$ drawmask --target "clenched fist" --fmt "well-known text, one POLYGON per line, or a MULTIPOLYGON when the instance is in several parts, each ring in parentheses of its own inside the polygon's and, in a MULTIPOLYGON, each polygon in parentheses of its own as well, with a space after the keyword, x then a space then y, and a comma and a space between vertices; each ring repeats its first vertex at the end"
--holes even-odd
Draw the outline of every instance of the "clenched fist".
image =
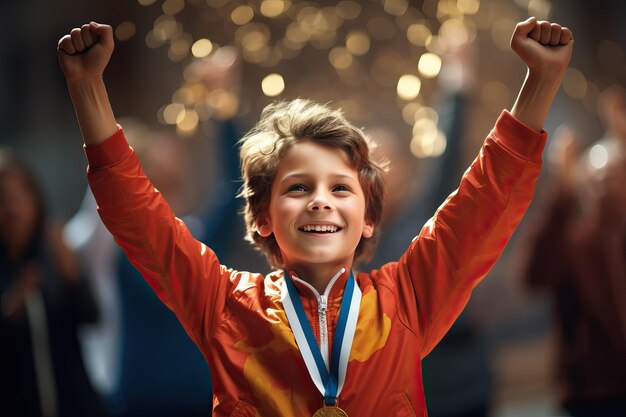
POLYGON ((532 17, 525 21, 517 24, 511 39, 511 47, 520 57, 526 64, 530 70, 553 72, 560 73, 566 69, 570 60, 573 48, 574 39, 572 33, 569 29, 558 24, 545 21, 537 21, 536 18, 532 17))
POLYGON ((81 27, 72 29, 70 33, 62 37, 59 41, 57 50, 60 64, 62 70, 68 83, 85 78, 96 76, 101 76, 110 58, 114 48, 113 33, 111 26, 92 22, 81 27))

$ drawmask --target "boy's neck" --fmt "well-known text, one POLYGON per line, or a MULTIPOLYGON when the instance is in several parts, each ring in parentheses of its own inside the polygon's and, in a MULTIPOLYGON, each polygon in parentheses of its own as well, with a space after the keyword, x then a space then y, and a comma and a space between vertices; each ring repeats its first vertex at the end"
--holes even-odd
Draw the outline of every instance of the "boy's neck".
POLYGON ((288 265, 286 270, 296 275, 300 279, 306 282, 316 289, 319 294, 323 294, 332 278, 344 267, 349 272, 351 265, 345 265, 347 266, 331 264, 333 265, 299 265, 290 269, 288 265))

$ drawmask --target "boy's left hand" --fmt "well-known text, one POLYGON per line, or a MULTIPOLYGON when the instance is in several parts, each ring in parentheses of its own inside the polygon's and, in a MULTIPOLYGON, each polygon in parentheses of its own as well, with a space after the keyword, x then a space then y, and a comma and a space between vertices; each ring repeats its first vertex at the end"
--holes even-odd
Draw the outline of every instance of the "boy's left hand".
POLYGON ((553 73, 562 73, 567 67, 571 57, 574 41, 572 33, 568 28, 562 27, 558 24, 545 21, 538 21, 533 16, 525 21, 517 24, 511 39, 511 47, 527 65, 530 71, 553 73))

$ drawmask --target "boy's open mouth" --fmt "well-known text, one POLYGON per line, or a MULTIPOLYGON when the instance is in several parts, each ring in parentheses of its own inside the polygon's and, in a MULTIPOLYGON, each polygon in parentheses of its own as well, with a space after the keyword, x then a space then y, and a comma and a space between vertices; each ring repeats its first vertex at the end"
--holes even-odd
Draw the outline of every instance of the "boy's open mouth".
POLYGON ((334 225, 305 225, 298 228, 301 231, 309 233, 330 234, 338 232, 342 228, 334 225))

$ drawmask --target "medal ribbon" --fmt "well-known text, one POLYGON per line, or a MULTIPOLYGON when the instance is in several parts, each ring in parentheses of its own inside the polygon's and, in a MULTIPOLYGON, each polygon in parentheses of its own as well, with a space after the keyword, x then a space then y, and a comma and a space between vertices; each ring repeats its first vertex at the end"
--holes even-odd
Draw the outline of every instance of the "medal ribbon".
POLYGON ((344 385, 349 357, 354 337, 362 295, 361 289, 357 286, 351 270, 345 287, 334 337, 330 370, 324 360, 299 296, 297 290, 285 270, 285 283, 286 291, 283 291, 282 299, 288 321, 308 371, 314 383, 324 398, 325 405, 334 405, 344 385))

